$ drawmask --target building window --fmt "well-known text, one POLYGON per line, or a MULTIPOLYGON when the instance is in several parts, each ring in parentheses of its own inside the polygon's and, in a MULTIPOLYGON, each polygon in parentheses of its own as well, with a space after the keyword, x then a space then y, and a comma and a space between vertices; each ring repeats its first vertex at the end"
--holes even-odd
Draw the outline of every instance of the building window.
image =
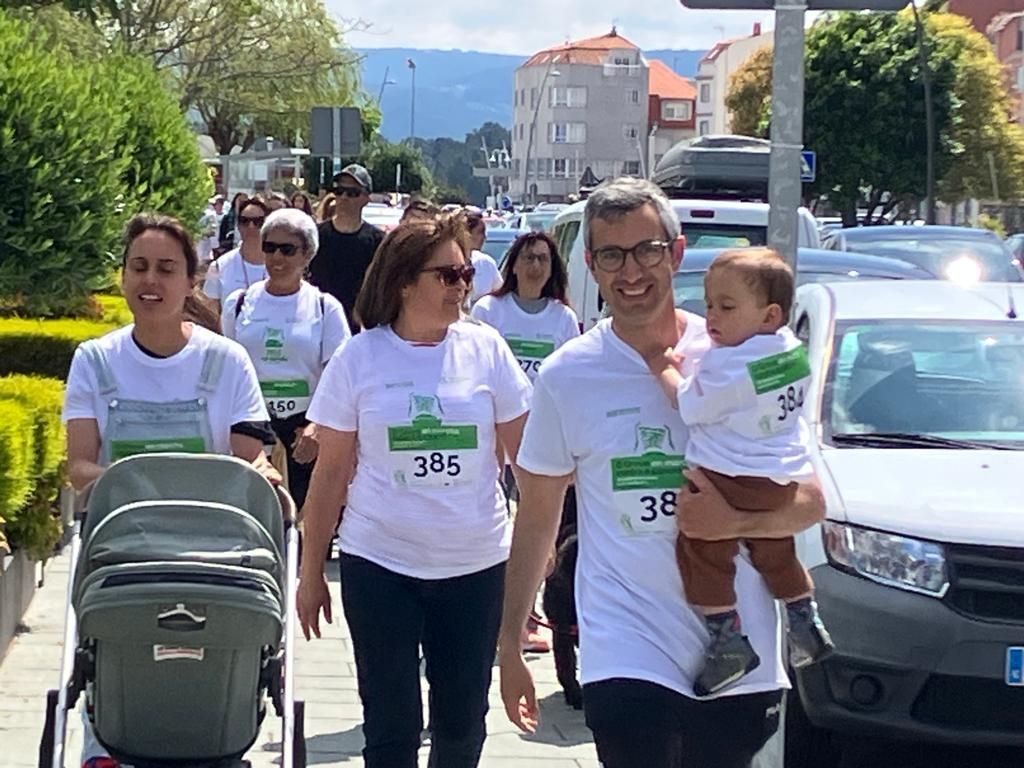
POLYGON ((537 101, 537 88, 533 87, 535 88, 531 88, 530 95, 530 107, 531 109, 535 108, 537 101))
POLYGON ((562 158, 563 159, 554 159, 553 164, 553 177, 558 178, 566 178, 568 175, 568 164, 566 159, 562 158))
POLYGON ((632 58, 629 56, 615 55, 613 62, 616 66, 628 66, 632 64, 632 58))
POLYGON ((699 124, 698 131, 700 136, 708 135, 710 131, 709 121, 705 120, 701 120, 699 124))
POLYGON ((700 99, 701 103, 711 103, 711 87, 710 83, 702 83, 700 87, 700 99))
POLYGON ((563 123, 551 123, 549 129, 549 139, 550 143, 560 144, 571 143, 584 143, 586 140, 586 124, 579 122, 563 123))
POLYGON ((638 160, 636 161, 625 161, 623 164, 623 175, 630 176, 640 176, 640 164, 638 160))
POLYGON ((581 86, 554 86, 550 88, 550 96, 549 105, 552 107, 566 107, 579 108, 586 107, 586 101, 587 91, 585 87, 581 86))
POLYGON ((692 119, 693 110, 691 101, 667 101, 662 103, 661 108, 661 116, 663 120, 670 120, 687 121, 692 119))
POLYGON ((636 141, 639 135, 639 129, 637 126, 628 124, 623 127, 623 136, 628 141, 636 141))
POLYGON ((640 91, 637 89, 630 89, 626 91, 627 103, 630 104, 636 105, 640 103, 640 91))

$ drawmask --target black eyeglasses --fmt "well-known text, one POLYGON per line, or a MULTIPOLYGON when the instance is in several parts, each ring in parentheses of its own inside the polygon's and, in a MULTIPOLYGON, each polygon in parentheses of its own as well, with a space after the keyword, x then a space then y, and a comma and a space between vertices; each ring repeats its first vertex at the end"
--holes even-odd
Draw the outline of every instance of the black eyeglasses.
POLYGON ((299 247, 291 243, 280 243, 267 240, 262 241, 262 249, 263 253, 272 255, 279 250, 284 257, 290 257, 296 254, 299 247))
POLYGON ((364 191, 362 188, 341 186, 341 187, 334 187, 334 193, 340 196, 352 198, 357 198, 363 195, 364 191))
POLYGON ((239 215, 238 220, 239 226, 251 225, 252 226, 261 227, 265 221, 265 217, 261 216, 251 217, 239 215))
POLYGON ((671 242, 660 240, 646 240, 638 243, 631 248, 623 248, 615 246, 604 247, 591 252, 593 264, 599 269, 606 272, 617 272, 623 268, 627 256, 631 253, 638 265, 644 268, 653 268, 662 262, 671 246, 671 242))
POLYGON ((471 284, 477 268, 470 266, 462 266, 448 265, 423 269, 419 272, 435 272, 444 285, 450 287, 455 286, 461 279, 467 286, 471 284))

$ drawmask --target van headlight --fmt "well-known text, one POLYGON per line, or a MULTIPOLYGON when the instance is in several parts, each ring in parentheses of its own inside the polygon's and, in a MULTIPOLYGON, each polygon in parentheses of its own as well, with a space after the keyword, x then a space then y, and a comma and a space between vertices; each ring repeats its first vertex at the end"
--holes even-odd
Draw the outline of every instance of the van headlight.
POLYGON ((936 597, 943 597, 949 585, 944 548, 941 544, 825 520, 822 527, 823 544, 830 564, 837 568, 883 584, 936 597))

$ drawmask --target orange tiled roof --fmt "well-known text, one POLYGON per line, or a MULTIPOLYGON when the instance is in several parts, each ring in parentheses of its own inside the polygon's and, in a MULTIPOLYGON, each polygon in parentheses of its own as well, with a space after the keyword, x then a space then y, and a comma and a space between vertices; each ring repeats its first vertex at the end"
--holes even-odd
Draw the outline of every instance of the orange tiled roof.
POLYGON ((622 36, 613 28, 611 32, 604 35, 564 44, 546 49, 535 54, 522 65, 529 66, 540 64, 549 64, 557 55, 558 61, 568 64, 588 64, 597 65, 602 64, 605 60, 608 51, 620 49, 638 50, 638 46, 622 36))
POLYGON ((653 59, 649 61, 649 93, 662 99, 696 100, 697 92, 693 83, 672 71, 666 64, 659 60, 653 59))

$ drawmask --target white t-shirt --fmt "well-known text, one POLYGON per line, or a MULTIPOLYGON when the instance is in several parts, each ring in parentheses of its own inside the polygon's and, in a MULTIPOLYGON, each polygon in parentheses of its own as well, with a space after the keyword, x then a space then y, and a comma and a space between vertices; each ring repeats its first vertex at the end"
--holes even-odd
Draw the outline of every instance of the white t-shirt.
POLYGON ((475 249, 471 254, 471 262, 476 270, 473 280, 472 290, 470 299, 471 303, 492 292, 502 285, 503 279, 495 261, 490 255, 475 249))
POLYGON ((113 395, 101 396, 96 372, 79 347, 74 356, 66 386, 63 420, 86 418, 96 419, 101 437, 104 433, 108 415, 108 397, 159 403, 193 400, 201 396, 207 398, 207 411, 213 440, 212 453, 231 454, 230 437, 232 425, 243 422, 265 422, 269 419, 260 391, 257 376, 249 357, 241 345, 194 324, 191 337, 182 350, 168 358, 155 358, 143 352, 132 338, 133 324, 109 333, 97 340, 113 373, 118 388, 113 395), (224 364, 216 390, 200 394, 198 387, 204 355, 209 347, 222 347, 224 356, 224 364))
POLYGON ((764 477, 783 484, 809 479, 813 474, 809 451, 810 434, 802 415, 802 407, 810 376, 810 369, 805 348, 785 326, 774 334, 756 335, 736 347, 712 346, 695 364, 695 373, 680 384, 677 395, 680 416, 690 429, 690 438, 686 451, 688 462, 726 475, 764 477))
POLYGON ((276 296, 266 292, 266 281, 262 281, 249 288, 233 292, 224 303, 222 310, 222 326, 225 336, 237 340, 245 348, 254 364, 268 409, 274 417, 285 418, 306 412, 325 366, 335 351, 352 336, 343 309, 338 300, 303 281, 298 292, 285 296, 276 296), (244 293, 245 298, 239 310, 238 303, 244 293))
POLYGON ((471 309, 472 316, 496 329, 506 340, 520 365, 532 382, 536 379, 541 363, 557 349, 580 333, 577 317, 571 308, 553 299, 548 299, 547 306, 538 313, 532 314, 525 311, 518 305, 511 293, 500 297, 484 296, 471 309))
POLYGON ((247 288, 258 282, 267 279, 265 265, 252 264, 245 261, 237 247, 211 262, 202 290, 204 294, 210 298, 222 301, 234 291, 247 288))
MULTIPOLYGON (((575 582, 580 636, 581 676, 583 684, 618 677, 651 681, 692 697, 692 684, 701 667, 709 638, 704 622, 686 601, 675 551, 677 532, 675 506, 687 436, 685 427, 641 356, 614 333, 608 318, 579 338, 567 343, 541 367, 517 463, 529 472, 556 477, 575 472, 578 504, 579 557, 575 582)), ((788 688, 780 651, 781 626, 774 599, 744 553, 737 557, 736 591, 743 628, 762 661, 761 666, 728 689, 724 696, 788 688)), ((691 374, 692 361, 710 346, 703 318, 687 313, 687 328, 676 349, 684 356, 684 374, 691 374)))
POLYGON ((204 214, 199 223, 200 234, 196 242, 197 253, 201 263, 205 263, 211 260, 213 252, 219 244, 219 226, 224 214, 219 214, 211 207, 204 214))
POLYGON ((502 338, 489 326, 460 320, 449 327, 446 339, 436 346, 415 346, 398 337, 388 325, 360 333, 340 348, 328 364, 307 415, 311 421, 341 431, 358 432, 357 465, 339 532, 341 551, 370 560, 394 572, 425 579, 440 579, 477 572, 507 560, 510 535, 504 496, 498 483, 495 424, 510 422, 529 410, 530 385, 502 338))

